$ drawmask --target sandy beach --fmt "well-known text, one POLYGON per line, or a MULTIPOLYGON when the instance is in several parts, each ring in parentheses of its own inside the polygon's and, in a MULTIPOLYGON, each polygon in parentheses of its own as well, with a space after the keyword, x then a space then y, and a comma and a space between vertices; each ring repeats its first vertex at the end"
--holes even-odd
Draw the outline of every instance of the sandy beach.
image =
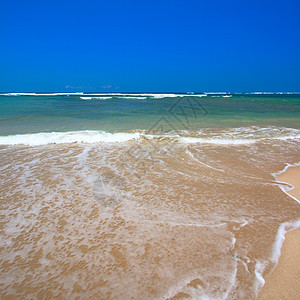
MULTIPOLYGON (((287 232, 281 251, 281 255, 278 264, 272 273, 271 273, 266 277, 266 281, 264 286, 257 297, 258 300, 271 299, 300 299, 300 228, 287 232)), ((294 186, 294 189, 287 192, 294 197, 300 200, 300 167, 293 167, 288 168, 285 172, 277 176, 277 180, 288 183, 294 186)))

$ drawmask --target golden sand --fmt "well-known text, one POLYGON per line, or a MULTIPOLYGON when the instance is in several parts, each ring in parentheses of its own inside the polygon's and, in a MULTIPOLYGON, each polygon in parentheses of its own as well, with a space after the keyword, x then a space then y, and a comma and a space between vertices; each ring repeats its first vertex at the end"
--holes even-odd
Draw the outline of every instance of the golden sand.
MULTIPOLYGON (((267 276, 265 285, 260 292, 257 298, 258 300, 281 299, 300 299, 300 228, 297 229, 289 232, 285 235, 285 240, 282 247, 281 254, 278 264, 272 273, 267 276)), ((277 180, 288 183, 295 187, 287 193, 300 200, 300 167, 289 167, 285 172, 277 176, 277 180)))

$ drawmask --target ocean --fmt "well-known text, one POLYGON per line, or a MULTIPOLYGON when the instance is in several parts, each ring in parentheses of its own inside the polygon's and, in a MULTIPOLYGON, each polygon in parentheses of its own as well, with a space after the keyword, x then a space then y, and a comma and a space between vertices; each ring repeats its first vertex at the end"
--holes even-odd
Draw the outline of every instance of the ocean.
POLYGON ((266 276, 276 265, 280 252, 282 237, 286 231, 300 226, 300 206, 298 200, 283 193, 292 187, 276 180, 276 175, 290 165, 300 165, 300 94, 268 94, 264 93, 246 94, 206 93, 202 94, 90 93, 8 93, 0 95, 0 183, 1 207, 0 279, 1 297, 36 298, 87 299, 254 299, 262 285, 266 276))

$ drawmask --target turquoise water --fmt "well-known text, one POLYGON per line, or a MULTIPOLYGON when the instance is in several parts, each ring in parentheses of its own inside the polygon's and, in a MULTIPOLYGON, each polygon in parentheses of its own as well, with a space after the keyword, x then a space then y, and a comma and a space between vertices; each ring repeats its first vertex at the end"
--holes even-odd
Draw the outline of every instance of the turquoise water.
POLYGON ((23 95, 1 94, 0 99, 0 136, 30 133, 79 131, 86 130, 98 130, 113 133, 139 129, 144 130, 154 130, 156 126, 165 131, 176 130, 197 130, 203 128, 215 128, 253 126, 270 126, 296 128, 300 128, 300 94, 275 94, 269 95, 262 94, 216 95, 184 95, 164 94, 160 95, 152 94, 103 94, 93 95, 89 94, 61 95, 57 94, 37 95, 23 95))

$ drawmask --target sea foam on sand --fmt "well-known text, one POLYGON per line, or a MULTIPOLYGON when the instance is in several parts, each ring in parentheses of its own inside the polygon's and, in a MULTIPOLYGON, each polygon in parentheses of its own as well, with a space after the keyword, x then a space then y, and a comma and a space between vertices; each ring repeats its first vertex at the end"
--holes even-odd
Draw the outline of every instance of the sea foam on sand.
MULTIPOLYGON (((267 276, 265 285, 260 292, 257 299, 259 300, 276 299, 296 299, 300 294, 300 282, 299 278, 300 264, 299 255, 300 219, 294 222, 287 222, 280 225, 274 246, 272 260, 277 263, 278 263, 272 273, 267 276)), ((285 182, 290 184, 292 187, 287 188, 286 185, 280 185, 280 187, 284 193, 288 194, 299 203, 300 197, 300 191, 299 187, 300 177, 300 162, 292 165, 288 163, 282 171, 277 173, 277 181, 281 183, 285 182)))

